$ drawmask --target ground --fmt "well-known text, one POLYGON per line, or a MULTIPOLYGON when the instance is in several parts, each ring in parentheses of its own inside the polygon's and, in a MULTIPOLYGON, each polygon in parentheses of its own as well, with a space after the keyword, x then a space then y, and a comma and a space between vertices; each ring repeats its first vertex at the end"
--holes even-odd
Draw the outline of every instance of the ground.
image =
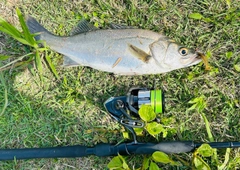
MULTIPOLYGON (((155 31, 166 35, 180 43, 208 54, 209 60, 212 67, 211 71, 206 71, 202 63, 195 66, 157 75, 137 76, 119 76, 85 67, 62 68, 62 56, 54 52, 48 52, 61 78, 57 79, 49 69, 48 65, 44 64, 44 69, 43 80, 41 81, 33 61, 29 65, 15 68, 12 66, 6 70, 1 72, 2 77, 0 87, 0 108, 4 108, 0 113, 0 128, 1 148, 24 148, 75 145, 79 144, 89 146, 102 142, 116 143, 122 140, 122 127, 112 120, 103 106, 104 101, 113 96, 125 95, 130 87, 138 86, 153 88, 156 81, 156 88, 165 90, 166 111, 163 116, 175 118, 175 123, 168 125, 176 129, 176 134, 170 134, 163 140, 192 140, 200 142, 209 142, 204 122, 197 110, 186 111, 193 105, 187 102, 196 98, 203 97, 206 104, 202 112, 206 115, 215 141, 238 141, 240 137, 240 75, 239 71, 240 59, 240 14, 239 10, 240 4, 238 0, 190 1, 192 0, 176 1, 161 0, 157 1, 127 1, 97 0, 87 1, 65 0, 42 1, 20 0, 2 0, 0 4, 0 13, 3 18, 20 29, 20 27, 15 10, 17 6, 25 16, 30 15, 34 17, 44 25, 49 31, 61 36, 66 36, 81 18, 85 18, 96 26, 104 29, 111 23, 122 24, 155 31), (198 19, 188 16, 193 13, 200 13, 204 18, 198 19), (4 94, 7 89, 7 98, 4 94)), ((102 158, 92 156, 83 158, 61 159, 42 159, 18 161, 6 161, 0 162, 1 169, 105 169, 112 157, 102 158)), ((28 53, 30 49, 5 34, 0 33, 0 54, 10 56, 9 60, 0 61, 2 66, 28 53)), ((139 167, 143 157, 133 157, 127 160, 135 168, 139 167)), ((233 149, 230 156, 230 161, 236 160, 239 156, 239 149, 233 149)), ((164 169, 177 169, 177 167, 160 165, 164 169)), ((220 150, 220 162, 224 157, 224 150, 220 150)), ((190 153, 189 157, 185 155, 180 156, 189 161, 190 153)), ((154 139, 150 138, 152 142, 158 142, 154 139)), ((44 63, 44 55, 42 53, 42 59, 44 63)), ((188 169, 186 166, 181 169, 188 169)))

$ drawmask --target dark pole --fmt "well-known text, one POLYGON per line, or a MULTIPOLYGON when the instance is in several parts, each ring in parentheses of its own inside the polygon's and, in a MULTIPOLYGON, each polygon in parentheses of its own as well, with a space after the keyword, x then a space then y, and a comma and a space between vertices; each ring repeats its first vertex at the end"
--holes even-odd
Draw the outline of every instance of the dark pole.
MULTIPOLYGON (((103 156, 114 156, 118 154, 122 155, 143 154, 151 154, 156 151, 161 151, 167 153, 180 153, 191 152, 195 149, 199 147, 203 143, 195 143, 191 141, 169 141, 171 142, 149 143, 122 143, 118 145, 104 144, 98 144, 93 147, 88 147, 79 145, 73 146, 58 147, 42 148, 37 148, 15 149, 0 149, 0 160, 28 159, 39 158, 65 158, 82 157, 90 155, 103 156)), ((213 142, 208 144, 213 148, 233 148, 240 147, 240 142, 213 142)))

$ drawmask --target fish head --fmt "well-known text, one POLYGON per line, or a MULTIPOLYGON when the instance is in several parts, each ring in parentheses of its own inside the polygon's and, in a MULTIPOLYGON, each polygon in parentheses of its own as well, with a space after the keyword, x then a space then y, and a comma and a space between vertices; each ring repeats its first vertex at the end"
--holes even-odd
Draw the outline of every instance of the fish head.
POLYGON ((174 42, 172 42, 168 44, 168 45, 165 56, 163 61, 164 63, 165 64, 169 66, 173 69, 178 69, 188 67, 197 64, 202 61, 201 56, 200 58, 199 53, 194 50, 190 48, 185 47, 174 42))
POLYGON ((156 61, 168 71, 178 69, 188 67, 197 64, 202 61, 201 56, 200 58, 199 53, 194 50, 190 48, 184 47, 185 46, 179 44, 172 40, 166 38, 162 40, 157 42, 151 46, 151 52, 155 60, 156 61))

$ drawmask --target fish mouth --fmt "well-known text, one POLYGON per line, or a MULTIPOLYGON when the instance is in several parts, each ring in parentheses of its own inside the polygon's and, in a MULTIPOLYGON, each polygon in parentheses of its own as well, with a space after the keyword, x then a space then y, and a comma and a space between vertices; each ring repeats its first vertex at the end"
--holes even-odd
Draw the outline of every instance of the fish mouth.
POLYGON ((188 66, 194 65, 200 63, 202 61, 201 57, 202 53, 197 52, 197 53, 192 56, 193 57, 181 58, 180 61, 183 65, 188 66))

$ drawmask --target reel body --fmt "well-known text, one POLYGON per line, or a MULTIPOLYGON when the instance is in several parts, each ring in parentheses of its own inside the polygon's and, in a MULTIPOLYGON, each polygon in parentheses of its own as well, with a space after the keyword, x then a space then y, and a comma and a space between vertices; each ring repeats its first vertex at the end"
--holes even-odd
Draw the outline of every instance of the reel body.
POLYGON ((163 94, 161 90, 150 90, 146 88, 131 88, 127 94, 126 96, 114 97, 109 98, 108 100, 104 102, 104 105, 111 117, 121 124, 132 133, 135 144, 136 142, 137 144, 136 135, 133 129, 134 128, 140 128, 144 127, 144 122, 143 122, 139 119, 139 115, 138 112, 142 104, 143 105, 150 105, 154 109, 155 113, 163 113, 164 109, 164 98, 163 94))

